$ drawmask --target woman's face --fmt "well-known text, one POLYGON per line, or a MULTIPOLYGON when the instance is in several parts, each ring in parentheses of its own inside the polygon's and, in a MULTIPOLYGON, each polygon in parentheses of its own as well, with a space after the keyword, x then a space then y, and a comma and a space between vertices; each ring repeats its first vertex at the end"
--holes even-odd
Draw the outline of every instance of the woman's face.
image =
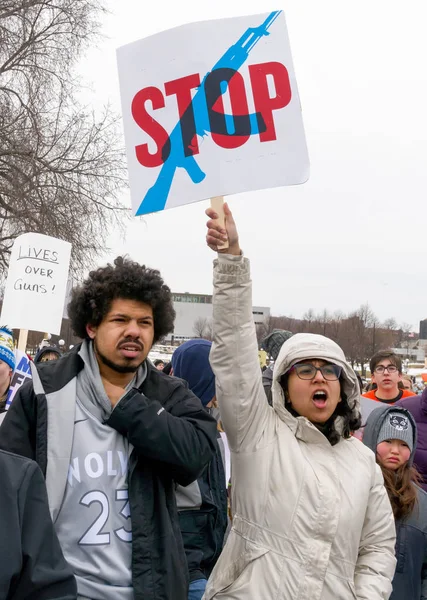
POLYGON ((394 471, 403 465, 407 463, 410 457, 410 449, 404 441, 397 439, 393 439, 391 440, 386 440, 377 445, 377 458, 379 463, 386 468, 394 471))
POLYGON ((4 394, 9 387, 12 373, 12 370, 8 364, 0 359, 0 397, 4 394))
POLYGON ((298 365, 312 365, 319 367, 330 365, 334 368, 331 364, 323 360, 314 359, 302 361, 293 367, 289 373, 288 380, 288 397, 293 409, 300 415, 305 417, 313 423, 321 424, 326 422, 333 414, 341 398, 340 379, 330 380, 325 378, 321 371, 317 370, 315 376, 311 379, 301 379, 294 367, 298 365))

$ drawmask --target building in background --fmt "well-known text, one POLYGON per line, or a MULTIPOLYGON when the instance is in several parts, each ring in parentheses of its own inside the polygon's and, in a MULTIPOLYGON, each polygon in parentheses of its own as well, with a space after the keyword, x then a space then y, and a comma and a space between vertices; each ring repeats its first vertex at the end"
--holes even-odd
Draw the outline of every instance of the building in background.
POLYGON ((391 348, 392 352, 393 352, 401 358, 404 365, 405 365, 405 361, 412 363, 424 363, 425 359, 425 349, 418 347, 411 347, 410 346, 403 348, 391 348))
POLYGON ((420 340, 427 340, 427 319, 425 319, 421 321, 420 320, 419 336, 420 340))
MULTIPOLYGON (((210 338, 212 333, 211 329, 212 319, 212 295, 183 293, 173 293, 173 302, 176 313, 175 325, 173 334, 169 334, 165 341, 172 343, 180 343, 193 338, 201 337, 210 338)), ((264 324, 270 317, 270 307, 253 307, 253 313, 255 324, 260 325, 264 324)))

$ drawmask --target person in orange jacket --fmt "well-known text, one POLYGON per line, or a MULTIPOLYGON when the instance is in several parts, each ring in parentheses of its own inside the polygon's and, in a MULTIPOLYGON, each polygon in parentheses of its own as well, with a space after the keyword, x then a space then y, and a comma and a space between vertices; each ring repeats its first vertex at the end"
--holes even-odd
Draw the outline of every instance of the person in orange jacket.
POLYGON ((399 384, 402 379, 402 365, 401 358, 391 350, 382 350, 373 355, 370 361, 370 367, 372 382, 376 384, 377 388, 363 394, 364 397, 390 405, 394 404, 403 398, 415 395, 414 393, 408 390, 400 389, 399 384))

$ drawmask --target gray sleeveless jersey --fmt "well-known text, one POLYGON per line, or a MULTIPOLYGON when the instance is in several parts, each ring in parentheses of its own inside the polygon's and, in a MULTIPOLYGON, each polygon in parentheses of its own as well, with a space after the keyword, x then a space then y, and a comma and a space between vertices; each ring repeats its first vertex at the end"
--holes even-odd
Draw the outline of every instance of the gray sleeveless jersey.
POLYGON ((129 457, 132 447, 126 439, 112 428, 104 424, 77 399, 76 406, 72 455, 64 499, 55 526, 64 555, 74 571, 77 581, 79 595, 92 600, 134 600, 131 571, 131 524, 127 477, 129 457))

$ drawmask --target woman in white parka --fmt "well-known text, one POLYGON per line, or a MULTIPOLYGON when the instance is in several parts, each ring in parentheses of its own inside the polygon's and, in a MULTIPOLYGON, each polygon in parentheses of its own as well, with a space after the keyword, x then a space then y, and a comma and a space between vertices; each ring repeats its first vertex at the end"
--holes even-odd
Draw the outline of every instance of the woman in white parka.
POLYGON ((340 347, 327 337, 310 334, 297 334, 284 343, 274 368, 273 381, 273 406, 269 407, 263 390, 252 310, 251 285, 248 260, 242 256, 235 225, 230 210, 225 206, 227 232, 218 226, 216 212, 209 208, 207 243, 214 251, 228 235, 229 249, 219 252, 214 268, 213 329, 214 335, 211 362, 216 378, 216 388, 222 421, 232 453, 232 499, 233 525, 225 547, 207 585, 204 600, 387 600, 392 592, 391 583, 395 568, 395 530, 392 510, 374 454, 349 433, 360 425, 358 382, 340 347))

